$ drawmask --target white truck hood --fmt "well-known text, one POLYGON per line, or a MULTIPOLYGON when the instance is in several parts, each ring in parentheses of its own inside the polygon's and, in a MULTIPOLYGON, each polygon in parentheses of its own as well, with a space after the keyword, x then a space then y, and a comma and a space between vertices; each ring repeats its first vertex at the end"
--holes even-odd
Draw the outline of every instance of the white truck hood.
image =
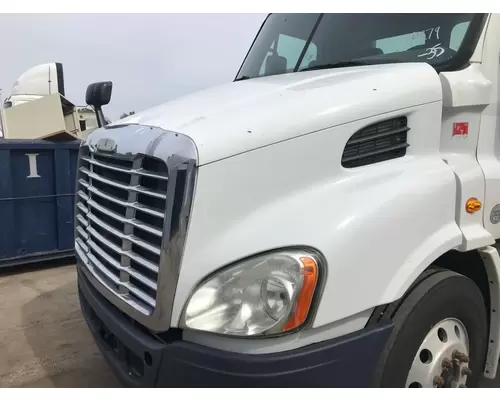
POLYGON ((442 100, 441 85, 436 71, 426 63, 369 66, 311 71, 251 79, 223 85, 182 97, 116 122, 111 125, 121 125, 127 123, 155 126, 187 135, 195 142, 198 150, 198 164, 202 165, 292 138, 353 121, 409 107, 442 100))

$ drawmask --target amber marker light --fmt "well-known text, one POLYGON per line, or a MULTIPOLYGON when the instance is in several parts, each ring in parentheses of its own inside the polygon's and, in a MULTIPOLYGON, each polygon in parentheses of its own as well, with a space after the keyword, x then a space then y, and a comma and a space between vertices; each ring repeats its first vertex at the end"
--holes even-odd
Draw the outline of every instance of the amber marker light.
POLYGON ((295 310, 288 321, 285 325, 282 330, 284 332, 292 330, 302 325, 306 319, 309 311, 318 279, 318 266, 316 261, 310 257, 299 257, 303 267, 303 282, 302 287, 297 299, 295 310))
POLYGON ((482 208, 482 204, 477 198, 471 197, 473 198, 469 198, 466 203, 466 212, 470 214, 472 214, 478 211, 482 208))

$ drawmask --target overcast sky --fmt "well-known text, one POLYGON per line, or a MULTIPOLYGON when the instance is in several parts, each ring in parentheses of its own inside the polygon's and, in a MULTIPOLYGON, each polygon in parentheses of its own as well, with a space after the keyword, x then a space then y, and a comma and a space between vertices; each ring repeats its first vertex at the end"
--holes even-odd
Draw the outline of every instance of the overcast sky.
POLYGON ((68 14, 10 15, 0 14, 0 25, 2 32, 0 74, 0 84, 3 99, 8 96, 15 81, 25 70, 38 64, 50 62, 62 62, 64 70, 66 97, 76 105, 84 105, 84 96, 87 85, 95 81, 108 80, 114 81, 112 101, 104 110, 107 118, 116 119, 122 112, 142 110, 187 93, 231 81, 234 77, 266 14, 68 14))

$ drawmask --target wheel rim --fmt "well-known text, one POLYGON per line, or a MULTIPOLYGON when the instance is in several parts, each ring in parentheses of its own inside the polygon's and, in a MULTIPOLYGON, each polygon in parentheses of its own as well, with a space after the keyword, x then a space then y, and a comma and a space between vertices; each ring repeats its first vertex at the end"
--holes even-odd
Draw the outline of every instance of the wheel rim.
POLYGON ((411 366, 406 383, 406 387, 418 388, 447 387, 466 387, 467 378, 471 373, 469 366, 469 343, 467 331, 462 322, 454 318, 447 318, 436 324, 428 333, 420 346, 411 366))

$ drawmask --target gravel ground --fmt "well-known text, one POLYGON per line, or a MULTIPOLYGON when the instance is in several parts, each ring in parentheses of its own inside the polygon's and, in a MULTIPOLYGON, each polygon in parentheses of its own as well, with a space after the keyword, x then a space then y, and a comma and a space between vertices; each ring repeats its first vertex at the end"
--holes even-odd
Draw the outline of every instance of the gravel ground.
MULTIPOLYGON (((0 271, 0 387, 119 387, 120 385, 109 369, 94 343, 80 312, 77 291, 75 266, 59 262, 58 265, 26 267, 0 271)), ((482 387, 500 387, 500 376, 494 381, 484 380, 482 387)))

